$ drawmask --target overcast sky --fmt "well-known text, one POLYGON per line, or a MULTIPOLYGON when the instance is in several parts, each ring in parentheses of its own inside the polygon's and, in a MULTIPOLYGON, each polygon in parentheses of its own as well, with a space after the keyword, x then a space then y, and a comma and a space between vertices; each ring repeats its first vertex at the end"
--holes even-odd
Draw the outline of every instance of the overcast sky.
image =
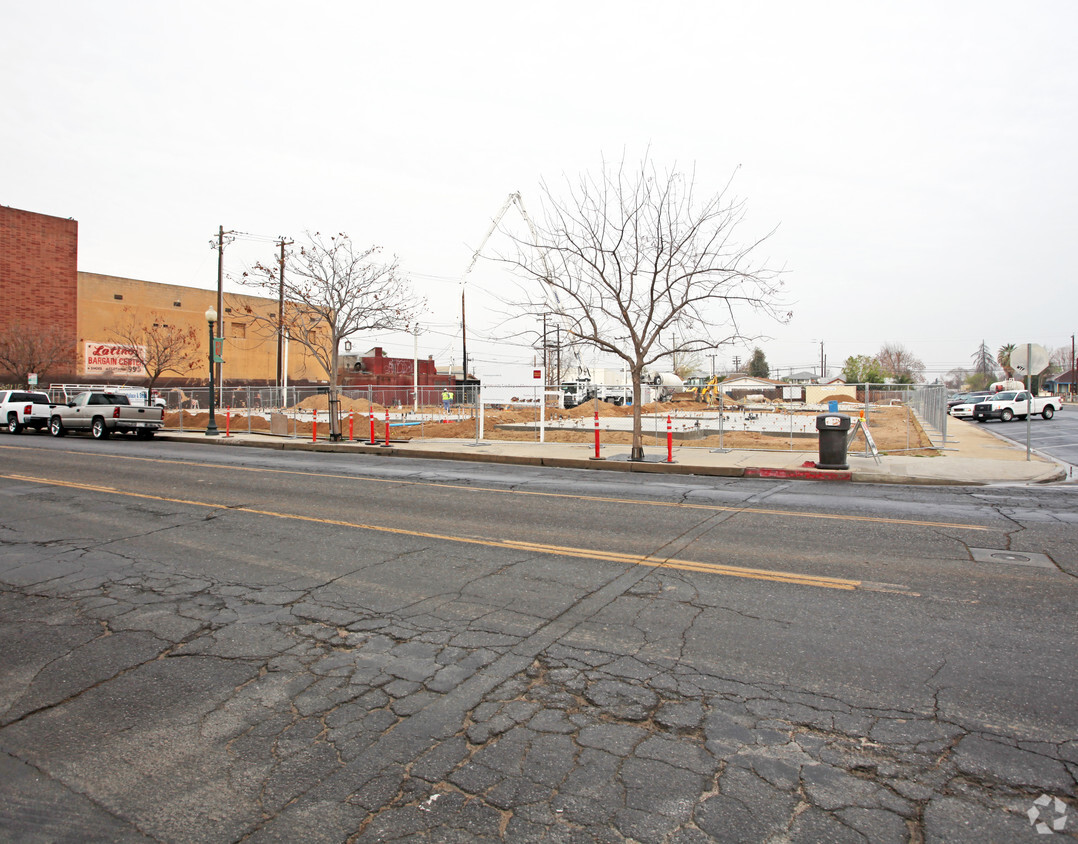
MULTIPOLYGON (((79 270, 209 288, 216 285, 216 255, 208 246, 219 225, 257 236, 226 248, 227 272, 274 257, 273 237, 340 231, 397 255, 432 308, 421 326, 420 355, 460 362, 460 277, 507 195, 516 190, 538 217, 540 178, 554 184, 600 168, 602 156, 638 160, 647 148, 657 165, 695 169, 697 189, 716 193, 736 170, 733 189, 748 201, 747 235, 779 227, 764 249, 772 265, 783 266, 794 317, 787 325, 754 323, 773 374, 819 366, 821 340, 833 374, 849 354, 873 354, 887 341, 901 343, 926 362, 930 379, 966 365, 983 339, 993 350, 1006 342, 1069 346, 1078 326, 1078 46, 1078 2, 721 2, 370 3, 196 2, 170 3, 1 0, 0 204, 79 220, 79 270)), ((469 356, 480 378, 512 381, 533 358, 526 345, 480 342, 494 324, 484 308, 504 281, 502 268, 482 261, 468 277, 469 356)), ((377 336, 359 342, 410 357, 408 338, 377 336)), ((721 350, 715 365, 725 370, 751 346, 721 350)))

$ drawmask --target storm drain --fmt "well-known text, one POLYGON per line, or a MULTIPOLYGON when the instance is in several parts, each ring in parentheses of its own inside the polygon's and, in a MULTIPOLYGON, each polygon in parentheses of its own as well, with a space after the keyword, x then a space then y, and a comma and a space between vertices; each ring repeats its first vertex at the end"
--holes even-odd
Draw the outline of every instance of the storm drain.
POLYGON ((1055 565, 1047 555, 1033 552, 1026 552, 1006 551, 994 549, 968 548, 975 562, 1019 565, 1055 569, 1055 565))

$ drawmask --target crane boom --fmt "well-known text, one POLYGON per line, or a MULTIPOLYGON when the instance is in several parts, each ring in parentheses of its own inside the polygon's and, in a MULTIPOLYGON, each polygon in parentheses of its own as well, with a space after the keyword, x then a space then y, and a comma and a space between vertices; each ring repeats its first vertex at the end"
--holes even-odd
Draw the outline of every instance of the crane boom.
MULTIPOLYGON (((497 213, 492 219, 491 224, 472 257, 461 278, 462 292, 462 338, 464 334, 464 288, 468 274, 472 271, 480 256, 483 249, 512 205, 516 206, 529 229, 534 246, 539 249, 539 239, 536 227, 525 209, 520 192, 510 193, 497 213)), ((562 308, 558 292, 547 280, 552 277, 545 253, 540 248, 540 256, 543 266, 547 300, 554 299, 551 309, 561 320, 569 337, 575 336, 571 323, 562 308)), ((570 342, 571 365, 576 367, 578 377, 589 375, 588 369, 584 365, 577 347, 570 342)), ((464 345, 464 375, 467 376, 466 339, 464 345)))

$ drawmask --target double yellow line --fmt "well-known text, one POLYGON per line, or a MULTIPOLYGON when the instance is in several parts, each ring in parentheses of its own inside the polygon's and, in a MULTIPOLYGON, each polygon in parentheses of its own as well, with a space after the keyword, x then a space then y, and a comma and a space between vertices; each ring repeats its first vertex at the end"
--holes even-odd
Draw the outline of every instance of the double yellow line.
POLYGON ((598 560, 627 565, 641 565, 807 586, 844 590, 853 590, 861 586, 862 581, 818 576, 785 571, 733 566, 573 547, 523 541, 448 535, 265 510, 242 506, 231 506, 208 502, 167 497, 121 490, 110 487, 13 474, 2 474, 2 478, 17 481, 180 504, 196 507, 227 510, 277 518, 324 524, 355 529, 551 555, 598 560))

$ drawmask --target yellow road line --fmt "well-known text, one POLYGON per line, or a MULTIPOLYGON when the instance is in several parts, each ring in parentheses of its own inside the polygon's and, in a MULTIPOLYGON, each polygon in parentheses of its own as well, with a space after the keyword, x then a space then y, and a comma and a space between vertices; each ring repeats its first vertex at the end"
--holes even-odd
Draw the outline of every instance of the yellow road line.
MULTIPOLYGON (((213 463, 111 454, 97 455, 91 452, 66 451, 61 453, 106 457, 110 460, 126 460, 190 466, 220 470, 291 475, 316 478, 367 482, 404 486, 419 486, 479 493, 557 498, 594 502, 746 514, 780 517, 828 520, 977 531, 992 531, 998 528, 969 524, 815 512, 677 502, 664 502, 635 499, 522 490, 514 490, 422 481, 416 481, 257 467, 229 466, 213 463)), ((8 449, 31 450, 21 446, 0 446, 8 449)))
POLYGON ((2 478, 18 481, 174 503, 197 507, 228 510, 289 520, 296 520, 385 533, 560 556, 592 559, 623 564, 642 565, 792 584, 851 591, 861 586, 861 581, 789 572, 638 555, 616 552, 513 540, 500 540, 480 537, 456 536, 272 511, 242 506, 231 507, 216 503, 167 497, 121 490, 111 487, 4 473, 2 478))

